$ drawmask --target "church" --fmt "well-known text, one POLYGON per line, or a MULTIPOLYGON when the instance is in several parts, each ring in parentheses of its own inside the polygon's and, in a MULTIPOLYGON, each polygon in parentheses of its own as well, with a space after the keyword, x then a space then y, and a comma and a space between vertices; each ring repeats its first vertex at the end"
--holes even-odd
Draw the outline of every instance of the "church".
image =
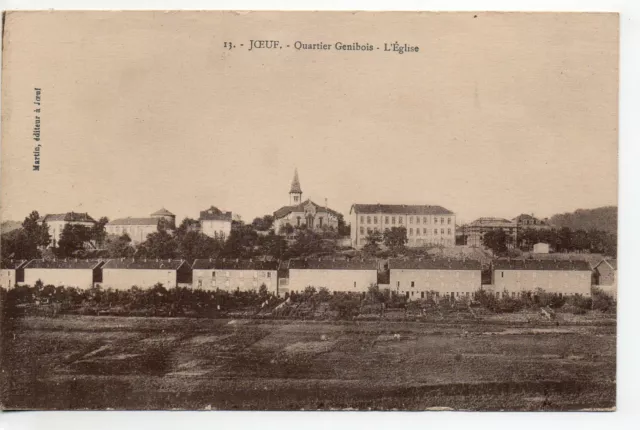
POLYGON ((274 228, 276 233, 279 233, 284 226, 289 225, 296 227, 301 227, 304 225, 315 230, 334 229, 337 231, 340 214, 337 212, 328 208, 326 198, 324 206, 319 205, 309 199, 302 201, 302 190, 300 184, 298 173, 296 168, 289 193, 289 205, 282 207, 274 212, 274 228))

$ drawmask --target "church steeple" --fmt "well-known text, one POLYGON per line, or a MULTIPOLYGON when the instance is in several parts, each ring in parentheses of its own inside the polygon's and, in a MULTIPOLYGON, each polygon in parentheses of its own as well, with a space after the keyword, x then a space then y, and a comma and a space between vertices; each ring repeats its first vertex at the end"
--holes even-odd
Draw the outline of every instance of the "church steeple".
POLYGON ((302 196, 302 192, 299 180, 297 168, 295 168, 293 180, 291 184, 291 188, 289 193, 290 197, 290 205, 297 205, 301 203, 302 196))

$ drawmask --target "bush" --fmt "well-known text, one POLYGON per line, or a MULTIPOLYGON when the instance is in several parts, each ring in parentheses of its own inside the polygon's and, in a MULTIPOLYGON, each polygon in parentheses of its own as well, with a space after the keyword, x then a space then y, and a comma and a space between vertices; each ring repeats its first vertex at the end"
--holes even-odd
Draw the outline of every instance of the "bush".
POLYGON ((343 319, 351 319, 359 314, 360 300, 354 295, 347 293, 338 293, 333 296, 331 301, 329 303, 330 310, 338 312, 338 318, 343 319))
POLYGON ((598 310, 604 312, 608 312, 617 313, 617 304, 614 298, 599 288, 593 286, 592 291, 592 301, 594 310, 598 310))

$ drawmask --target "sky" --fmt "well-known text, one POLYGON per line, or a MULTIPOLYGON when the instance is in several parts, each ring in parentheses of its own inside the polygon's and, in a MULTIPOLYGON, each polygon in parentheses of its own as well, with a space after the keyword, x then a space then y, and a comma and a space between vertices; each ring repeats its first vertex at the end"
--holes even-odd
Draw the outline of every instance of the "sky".
POLYGON ((32 209, 43 213, 87 212, 95 218, 143 217, 165 206, 181 220, 213 205, 240 215, 246 222, 287 205, 294 168, 298 170, 304 197, 348 215, 352 203, 438 204, 455 212, 459 223, 485 216, 512 218, 523 212, 543 217, 557 213, 617 204, 618 160, 618 17, 611 14, 398 13, 267 13, 121 12, 99 13, 42 12, 8 14, 3 55, 3 91, 2 180, 0 219, 21 221, 32 209), (368 43, 381 49, 370 52, 298 51, 292 48, 247 51, 249 40, 278 40, 282 43, 368 43), (41 171, 33 172, 34 88, 41 88, 41 171), (384 42, 419 46, 419 53, 383 53, 384 42), (231 50, 223 48, 225 40, 237 45, 231 50))

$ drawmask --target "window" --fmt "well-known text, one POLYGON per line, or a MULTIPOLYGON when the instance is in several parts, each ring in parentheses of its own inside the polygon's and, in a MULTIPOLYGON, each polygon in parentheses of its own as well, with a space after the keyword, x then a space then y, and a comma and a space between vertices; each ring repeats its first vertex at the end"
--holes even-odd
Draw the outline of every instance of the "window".
POLYGON ((434 229, 433 233, 435 234, 433 235, 437 235, 438 231, 437 229, 434 229))
POLYGON ((402 217, 398 217, 398 222, 399 224, 403 224, 403 219, 402 217))
POLYGON ((460 295, 460 293, 458 292, 456 292, 456 296, 459 297, 460 295))
POLYGON ((374 219, 374 223, 377 224, 378 223, 378 219, 377 216, 374 216, 373 219, 374 219))
POLYGON ((427 229, 425 228, 423 228, 423 234, 426 235, 427 235, 427 229))
POLYGON ((448 235, 449 235, 453 234, 451 232, 451 230, 449 227, 448 231, 448 235))
POLYGON ((371 217, 369 216, 367 216, 367 224, 370 224, 371 222, 371 217))
POLYGON ((356 288, 357 284, 355 280, 354 283, 354 288, 356 288))
POLYGON ((411 296, 414 296, 414 291, 412 291, 411 294, 411 296))
POLYGON ((299 227, 301 224, 301 218, 299 215, 297 218, 297 226, 299 227))
POLYGON ((271 278, 271 272, 267 272, 267 278, 271 278))
POLYGON ((437 224, 438 222, 438 218, 436 217, 434 217, 434 224, 437 224))
POLYGON ((367 227, 367 234, 371 234, 372 230, 370 227, 367 227))
POLYGON ((440 219, 441 224, 444 224, 444 219, 442 216, 440 219))
POLYGON ((411 287, 415 287, 415 281, 411 281, 411 287))
POLYGON ((423 224, 427 224, 428 219, 427 217, 423 217, 423 224))
POLYGON ((322 227, 323 225, 323 217, 319 217, 319 227, 322 227))
POLYGON ((409 223, 412 224, 413 224, 413 216, 409 217, 409 223))
POLYGON ((444 235, 445 231, 443 227, 441 230, 441 234, 444 235))
POLYGON ((198 279, 198 287, 202 287, 202 279, 198 279))
POLYGON ((420 217, 416 217, 416 224, 420 224, 420 217))
POLYGON ((391 220, 392 220, 392 224, 394 224, 395 226, 396 222, 396 218, 394 217, 392 217, 391 220))
POLYGON ((385 216, 385 224, 389 224, 389 216, 385 216))
POLYGON ((361 226, 360 229, 360 234, 364 235, 365 231, 364 227, 361 226))
POLYGON ((413 236, 413 228, 410 228, 409 231, 409 235, 412 236, 413 236))
POLYGON ((424 298, 424 292, 421 292, 421 298, 424 298))
POLYGON ((501 275, 501 277, 504 278, 504 273, 502 270, 501 275))
POLYGON ((416 235, 418 235, 419 237, 420 233, 420 228, 416 228, 416 235))
POLYGON ((212 273, 212 277, 215 277, 216 276, 216 272, 214 270, 212 273))
POLYGON ((360 219, 360 223, 363 224, 364 222, 364 216, 361 216, 360 219))

